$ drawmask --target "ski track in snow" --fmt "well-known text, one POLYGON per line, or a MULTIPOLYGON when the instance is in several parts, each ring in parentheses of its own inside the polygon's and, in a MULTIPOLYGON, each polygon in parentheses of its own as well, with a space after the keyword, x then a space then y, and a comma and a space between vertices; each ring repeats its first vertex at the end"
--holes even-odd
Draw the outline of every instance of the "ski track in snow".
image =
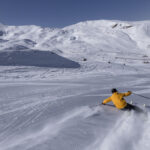
MULTIPOLYGON (((92 81, 88 78, 84 78, 84 82, 80 82, 80 79, 76 79, 75 83, 69 80, 68 84, 66 81, 59 83, 43 83, 45 82, 37 83, 19 83, 13 84, 3 82, 0 87, 2 93, 0 93, 1 97, 0 129, 0 150, 49 150, 67 149, 84 150, 110 150, 108 149, 117 150, 123 149, 130 150, 148 150, 150 145, 149 144, 150 135, 148 134, 150 129, 150 112, 146 115, 138 115, 133 112, 130 113, 126 112, 122 112, 114 108, 101 107, 97 106, 99 99, 100 101, 109 95, 108 91, 109 87, 103 87, 103 81, 107 85, 109 82, 112 86, 116 85, 116 80, 121 80, 125 77, 121 76, 112 78, 103 78, 103 80, 97 80, 103 77, 92 76, 92 81), (19 94, 18 92, 19 88, 23 90, 19 94), (96 85, 95 81, 100 81, 96 85)), ((144 92, 143 88, 147 89, 145 93, 149 93, 147 85, 144 86, 148 79, 146 78, 139 81, 138 77, 133 80, 131 75, 126 82, 121 84, 125 86, 118 85, 119 88, 128 89, 130 83, 130 88, 139 91, 144 92), (138 87, 142 83, 142 88, 138 87)), ((137 96, 137 102, 141 103, 137 96)))
MULTIPOLYGON (((30 133, 21 137, 22 136, 15 137, 18 139, 16 140, 12 140, 6 147, 4 143, 4 149, 9 149, 7 148, 15 147, 12 149, 19 149, 19 148, 21 144, 22 149, 28 149, 40 144, 44 142, 43 141, 49 140, 54 137, 54 136, 58 134, 58 133, 63 127, 66 122, 75 117, 78 116, 82 115, 82 114, 86 116, 86 114, 85 114, 88 110, 88 108, 84 107, 86 108, 79 108, 78 110, 74 110, 64 115, 62 119, 55 121, 48 122, 46 126, 45 126, 39 131, 35 133, 31 134, 30 133)), ((3 147, 3 143, 2 142, 1 147, 3 147)))

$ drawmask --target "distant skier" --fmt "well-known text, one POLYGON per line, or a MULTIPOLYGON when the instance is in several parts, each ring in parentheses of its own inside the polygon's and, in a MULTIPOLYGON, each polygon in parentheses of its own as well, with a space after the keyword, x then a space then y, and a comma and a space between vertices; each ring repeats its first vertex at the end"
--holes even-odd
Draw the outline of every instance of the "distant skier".
POLYGON ((117 91, 118 90, 114 88, 110 91, 112 91, 112 96, 111 96, 103 101, 102 104, 104 104, 104 105, 109 102, 112 101, 116 108, 117 106, 118 109, 125 110, 135 110, 138 108, 136 106, 129 104, 128 104, 124 98, 125 97, 131 95, 132 93, 133 92, 129 91, 125 93, 120 93, 117 91))

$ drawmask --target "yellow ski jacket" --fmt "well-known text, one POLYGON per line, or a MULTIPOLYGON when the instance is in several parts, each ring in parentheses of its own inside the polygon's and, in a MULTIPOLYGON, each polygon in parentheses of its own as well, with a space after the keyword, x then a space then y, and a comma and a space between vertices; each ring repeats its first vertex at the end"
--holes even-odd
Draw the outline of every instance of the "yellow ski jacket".
POLYGON ((123 97, 128 96, 132 94, 133 93, 129 91, 126 93, 120 93, 116 92, 112 94, 112 96, 104 100, 102 104, 105 104, 111 101, 112 101, 115 106, 119 109, 124 109, 122 108, 126 107, 127 103, 123 97))

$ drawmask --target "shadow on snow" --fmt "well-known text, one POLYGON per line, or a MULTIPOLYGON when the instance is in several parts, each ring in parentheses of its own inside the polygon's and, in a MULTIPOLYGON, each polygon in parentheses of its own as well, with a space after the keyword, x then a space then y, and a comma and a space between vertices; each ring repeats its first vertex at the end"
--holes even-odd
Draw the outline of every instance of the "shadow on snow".
POLYGON ((80 66, 80 64, 76 62, 63 57, 56 54, 52 52, 48 51, 30 50, 26 50, 22 51, 1 51, 0 54, 0 66, 29 66, 46 67, 63 68, 79 68, 80 66))

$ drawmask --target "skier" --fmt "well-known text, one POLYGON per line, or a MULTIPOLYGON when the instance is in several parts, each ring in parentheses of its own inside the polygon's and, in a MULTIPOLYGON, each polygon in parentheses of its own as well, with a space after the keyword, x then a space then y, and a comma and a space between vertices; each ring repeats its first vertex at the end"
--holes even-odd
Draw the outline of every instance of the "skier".
POLYGON ((112 101, 116 108, 117 106, 118 109, 125 110, 135 110, 138 108, 136 106, 129 104, 128 104, 124 98, 125 97, 131 95, 132 93, 133 92, 129 91, 125 93, 120 93, 116 90, 118 89, 113 88, 111 91, 112 91, 112 96, 111 96, 103 101, 102 104, 104 105, 109 102, 112 101))

